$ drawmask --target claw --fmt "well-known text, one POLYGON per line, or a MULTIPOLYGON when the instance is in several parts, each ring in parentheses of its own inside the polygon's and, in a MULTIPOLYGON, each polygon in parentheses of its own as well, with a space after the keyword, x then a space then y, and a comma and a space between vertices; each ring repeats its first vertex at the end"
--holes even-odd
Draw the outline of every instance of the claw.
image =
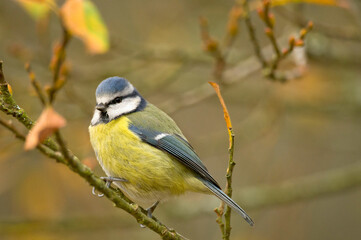
MULTIPOLYGON (((109 176, 110 177, 99 177, 106 182, 106 187, 109 188, 113 181, 126 182, 127 182, 129 181, 123 178, 121 178, 109 176)), ((96 193, 95 187, 93 187, 92 190, 92 194, 99 197, 103 197, 105 195, 102 193, 96 193)))
MULTIPOLYGON (((146 209, 147 213, 147 216, 150 218, 152 218, 152 214, 156 208, 160 201, 159 200, 157 201, 150 207, 146 209)), ((140 225, 141 228, 144 228, 147 227, 141 224, 140 225)))
POLYGON ((92 190, 92 194, 95 196, 99 197, 103 197, 105 195, 102 193, 96 193, 95 187, 93 187, 92 190))
POLYGON ((155 202, 152 206, 147 209, 147 216, 150 218, 152 218, 152 214, 158 205, 160 201, 159 200, 155 202))

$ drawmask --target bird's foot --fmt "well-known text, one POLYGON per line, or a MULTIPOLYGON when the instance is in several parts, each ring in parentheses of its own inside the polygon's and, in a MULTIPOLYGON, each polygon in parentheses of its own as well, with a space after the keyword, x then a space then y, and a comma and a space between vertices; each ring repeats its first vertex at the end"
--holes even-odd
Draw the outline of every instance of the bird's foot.
MULTIPOLYGON (((129 181, 123 178, 121 178, 109 176, 107 177, 99 177, 106 182, 106 186, 109 188, 112 183, 112 182, 116 181, 121 182, 127 182, 129 181)), ((103 197, 105 195, 102 193, 96 193, 95 187, 93 187, 92 192, 92 194, 99 197, 103 197)))
MULTIPOLYGON (((152 218, 152 214, 158 205, 160 201, 158 201, 160 200, 156 201, 153 205, 146 209, 147 213, 147 216, 150 218, 152 218)), ((140 225, 141 228, 145 228, 145 226, 141 224, 140 225)))

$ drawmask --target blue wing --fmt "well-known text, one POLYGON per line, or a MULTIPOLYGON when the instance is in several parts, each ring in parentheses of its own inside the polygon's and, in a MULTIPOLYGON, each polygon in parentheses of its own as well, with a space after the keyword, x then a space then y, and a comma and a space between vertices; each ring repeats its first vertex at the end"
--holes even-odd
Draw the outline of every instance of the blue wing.
POLYGON ((220 186, 210 174, 197 155, 191 146, 181 135, 164 133, 156 131, 152 131, 136 127, 134 125, 130 125, 129 129, 139 136, 143 141, 161 150, 165 151, 175 157, 176 159, 199 175, 201 180, 206 187, 220 199, 241 215, 251 226, 254 224, 252 220, 243 209, 221 190, 220 186))
POLYGON ((203 164, 200 159, 191 146, 184 138, 177 134, 168 134, 156 131, 152 131, 139 128, 135 127, 134 125, 130 125, 129 129, 135 133, 145 142, 161 150, 165 151, 175 157, 176 159, 202 177, 202 179, 207 180, 213 183, 216 187, 220 188, 219 184, 216 181, 208 172, 207 168, 203 164))

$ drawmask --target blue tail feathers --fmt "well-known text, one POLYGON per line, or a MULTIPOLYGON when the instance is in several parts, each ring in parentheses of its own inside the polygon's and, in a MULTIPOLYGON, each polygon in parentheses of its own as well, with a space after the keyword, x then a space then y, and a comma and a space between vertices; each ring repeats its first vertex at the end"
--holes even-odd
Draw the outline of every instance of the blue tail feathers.
POLYGON ((254 224, 253 220, 251 219, 243 209, 228 196, 218 187, 216 186, 212 183, 206 180, 202 180, 203 184, 214 194, 221 200, 224 202, 235 211, 241 215, 252 227, 254 224))

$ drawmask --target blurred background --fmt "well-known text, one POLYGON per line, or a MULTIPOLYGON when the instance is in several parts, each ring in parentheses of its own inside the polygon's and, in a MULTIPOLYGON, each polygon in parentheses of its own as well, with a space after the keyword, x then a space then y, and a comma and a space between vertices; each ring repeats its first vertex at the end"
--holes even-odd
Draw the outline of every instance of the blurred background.
MULTIPOLYGON (((301 61, 304 68, 302 76, 284 83, 270 81, 264 77, 258 63, 241 65, 246 61, 255 56, 247 29, 241 20, 239 34, 228 56, 226 71, 235 68, 248 73, 240 77, 234 76, 232 82, 220 87, 231 116, 235 134, 235 166, 233 185, 235 194, 252 186, 271 185, 361 163, 361 8, 358 0, 346 0, 327 5, 314 1, 297 4, 287 3, 272 9, 276 19, 275 34, 285 48, 289 36, 298 34, 302 21, 313 20, 314 30, 307 36, 305 48, 300 48, 297 54, 288 58, 284 63, 301 61)), ((220 186, 225 186, 225 174, 228 162, 228 137, 222 110, 216 95, 208 94, 202 99, 183 103, 178 99, 187 99, 187 93, 201 94, 207 81, 216 81, 213 73, 214 59, 204 51, 199 26, 199 16, 208 18, 210 35, 221 41, 226 31, 229 13, 235 1, 198 0, 194 1, 159 0, 149 1, 105 1, 93 0, 107 27, 110 39, 110 51, 101 55, 91 55, 79 39, 73 38, 66 53, 70 71, 68 81, 58 98, 54 108, 68 120, 63 132, 70 149, 99 175, 105 175, 97 163, 89 142, 88 127, 95 104, 94 92, 100 81, 109 76, 122 76, 131 81, 146 99, 166 111, 178 124, 220 186)), ((109 200, 93 196, 89 184, 65 167, 35 151, 24 152, 22 142, 14 138, 13 134, 0 127, 0 239, 160 239, 154 232, 139 227, 135 220, 122 210, 115 208, 109 200)), ((232 215, 232 239, 271 240, 361 239, 361 188, 356 187, 345 191, 320 195, 309 199, 264 207, 251 206, 252 198, 248 201, 237 200, 254 220, 256 224, 252 229, 238 216, 232 215)), ((40 23, 33 20, 17 1, 0 1, 0 57, 4 62, 4 70, 7 81, 11 84, 16 101, 36 120, 43 109, 30 84, 24 64, 30 62, 39 82, 45 85, 51 81, 49 66, 53 44, 62 36, 58 18, 53 13, 40 23)), ((214 197, 200 194, 188 194, 160 205, 154 214, 164 223, 191 239, 222 239, 213 209, 220 204, 214 197)), ((251 15, 261 46, 267 48, 269 41, 264 33, 264 25, 255 10, 251 15)), ((0 117, 8 118, 1 112, 0 117)))

